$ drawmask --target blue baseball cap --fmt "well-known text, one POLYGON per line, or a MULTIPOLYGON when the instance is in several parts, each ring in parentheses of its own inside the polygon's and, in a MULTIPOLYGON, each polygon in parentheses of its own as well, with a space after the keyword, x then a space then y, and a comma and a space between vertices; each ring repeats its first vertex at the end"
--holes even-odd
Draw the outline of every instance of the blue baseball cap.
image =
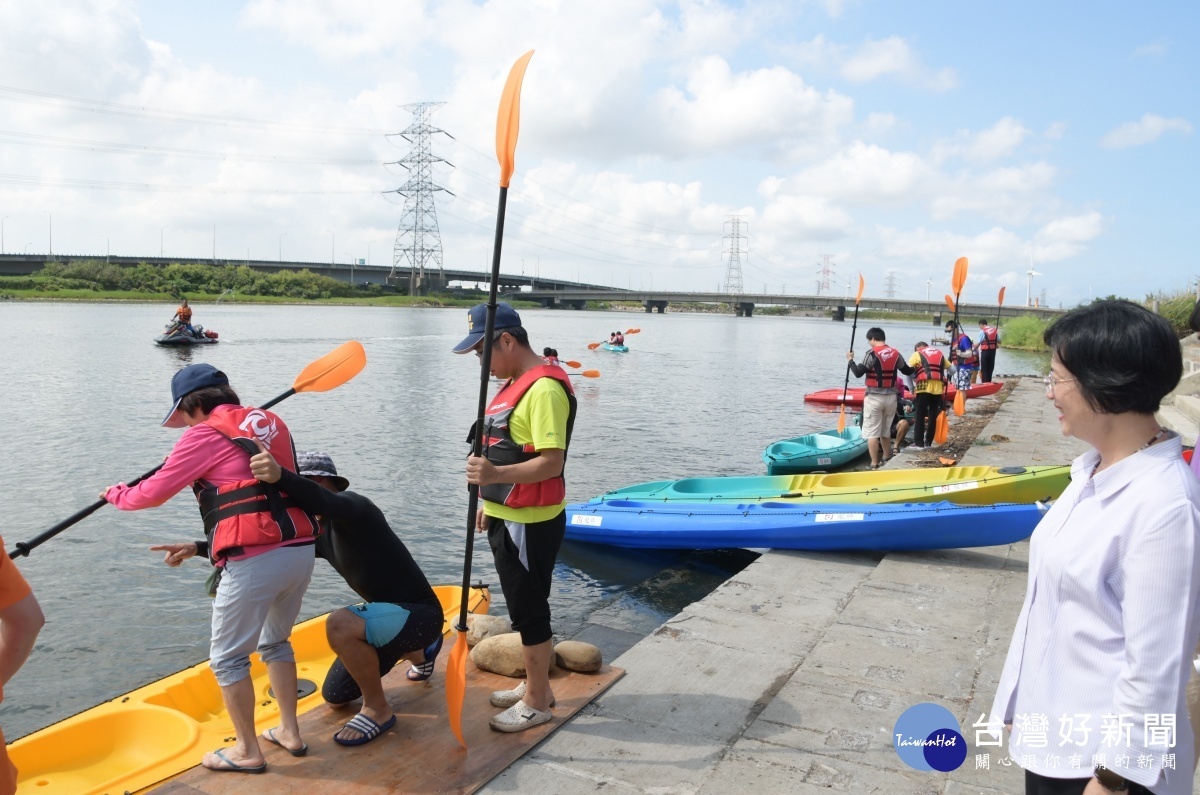
POLYGON ((161 424, 164 427, 176 428, 185 427, 186 423, 178 412, 180 402, 186 395, 199 389, 215 386, 228 386, 229 382, 225 373, 206 363, 199 363, 190 365, 176 372, 172 379, 171 384, 173 405, 161 424))
MULTIPOLYGON (((457 345, 451 350, 456 353, 465 353, 471 351, 485 336, 487 304, 480 304, 471 308, 468 313, 468 335, 457 345)), ((508 303, 499 302, 496 307, 495 324, 495 331, 518 327, 522 325, 519 315, 508 303)))

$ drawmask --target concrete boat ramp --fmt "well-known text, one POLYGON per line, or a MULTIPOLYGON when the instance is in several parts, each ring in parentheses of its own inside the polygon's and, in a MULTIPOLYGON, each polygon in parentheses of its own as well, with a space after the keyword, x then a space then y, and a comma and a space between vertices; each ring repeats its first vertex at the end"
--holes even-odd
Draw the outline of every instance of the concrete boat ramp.
MULTIPOLYGON (((700 601, 689 606, 611 662, 628 673, 541 744, 490 781, 480 792, 501 793, 738 793, 1007 793, 1024 792, 1023 771, 1010 763, 1004 748, 977 747, 974 725, 990 706, 1026 587, 1028 542, 1006 546, 941 552, 878 554, 768 552, 700 601), (907 767, 893 748, 892 729, 903 710, 922 701, 945 705, 957 718, 969 746, 965 763, 952 773, 923 772, 907 767)), ((1022 380, 963 459, 965 464, 1000 465, 1067 464, 1086 447, 1061 435, 1055 412, 1036 379, 1022 380), (993 434, 1011 440, 991 444, 993 434)))

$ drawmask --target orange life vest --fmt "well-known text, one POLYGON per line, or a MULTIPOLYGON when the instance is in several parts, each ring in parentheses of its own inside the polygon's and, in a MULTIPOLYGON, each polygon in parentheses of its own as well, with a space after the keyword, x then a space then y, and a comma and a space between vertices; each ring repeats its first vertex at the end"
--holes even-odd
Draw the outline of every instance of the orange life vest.
MULTIPOLYGON (((193 484, 209 544, 210 558, 215 564, 225 558, 241 555, 246 548, 290 541, 311 542, 319 532, 318 523, 275 485, 251 478, 219 486, 202 481, 193 484)), ((269 411, 239 406, 213 414, 204 422, 251 455, 259 453, 255 440, 261 441, 282 468, 295 472, 295 453, 289 430, 281 419, 269 411)))
POLYGON ((945 381, 944 367, 945 361, 942 352, 935 348, 927 347, 918 352, 922 366, 917 371, 914 381, 945 381))
POLYGON ((865 383, 868 387, 885 388, 895 388, 897 366, 901 358, 900 352, 894 348, 885 344, 872 349, 875 360, 875 367, 865 372, 865 383))
POLYGON ((193 314, 190 306, 180 306, 177 311, 177 314, 180 322, 186 325, 190 323, 193 314))
POLYGON ((985 325, 982 328, 984 338, 979 347, 980 350, 995 350, 999 347, 998 330, 994 327, 985 325))
MULTIPOLYGON (((568 396, 569 408, 566 444, 569 448, 577 407, 577 402, 567 374, 556 365, 542 365, 530 369, 514 381, 510 380, 492 400, 486 411, 482 452, 484 457, 497 466, 509 465, 530 460, 539 455, 532 444, 519 444, 514 441, 509 431, 509 420, 519 402, 536 381, 542 378, 552 378, 560 384, 568 396)), ((498 483, 481 487, 480 496, 485 500, 514 508, 560 505, 565 498, 565 479, 561 471, 557 476, 533 484, 514 484, 498 483)), ((473 441, 474 428, 468 442, 473 441)))

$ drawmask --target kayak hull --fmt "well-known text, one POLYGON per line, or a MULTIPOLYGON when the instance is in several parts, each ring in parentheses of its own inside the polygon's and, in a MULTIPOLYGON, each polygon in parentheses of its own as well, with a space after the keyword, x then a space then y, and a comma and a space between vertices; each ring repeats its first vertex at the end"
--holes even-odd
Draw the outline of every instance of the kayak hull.
POLYGON ((184 347, 196 345, 205 345, 219 343, 218 339, 203 337, 195 337, 183 334, 170 335, 161 335, 154 340, 158 345, 170 347, 184 347))
MULTIPOLYGON (((829 405, 845 405, 851 407, 861 407, 864 401, 865 387, 850 387, 845 390, 845 398, 843 402, 843 388, 829 388, 806 394, 803 399, 807 402, 829 405)), ((1003 387, 1003 382, 988 382, 973 385, 967 391, 965 398, 979 398, 997 394, 1003 387)), ((948 384, 946 388, 945 399, 950 402, 955 398, 957 391, 953 384, 948 384)), ((905 397, 912 398, 912 394, 906 390, 905 397)))
MULTIPOLYGON (((206 661, 150 684, 29 735, 8 745, 8 754, 18 769, 18 790, 48 795, 79 795, 138 791, 156 784, 197 765, 205 752, 228 745, 234 731, 215 679, 206 661)), ((335 657, 326 640, 325 615, 295 625, 291 637, 303 694, 306 683, 316 688, 297 701, 300 715, 323 703, 319 689, 335 657)), ((279 723, 279 709, 269 689, 265 666, 255 653, 250 670, 256 698, 256 729, 259 733, 279 723)), ((446 617, 442 634, 448 634, 460 611, 461 588, 457 586, 434 587, 446 617)), ((485 614, 490 606, 490 592, 483 586, 470 589, 469 610, 485 614)))
POLYGON ((609 343, 603 343, 601 347, 605 350, 616 353, 625 353, 629 351, 628 347, 624 345, 617 345, 609 343))
POLYGON ((834 468, 844 465, 868 453, 868 441, 862 438, 861 428, 851 426, 839 432, 835 429, 805 435, 773 443, 766 448, 762 456, 768 475, 785 475, 810 473, 816 470, 834 468))
POLYGON ((1004 502, 1027 503, 1057 498, 1069 482, 1070 466, 1012 467, 967 467, 889 469, 821 474, 693 478, 671 481, 654 481, 621 488, 591 499, 589 505, 619 500, 627 500, 669 503, 787 502, 792 503, 889 503, 949 501, 961 505, 985 505, 1004 502))
POLYGON ((602 504, 574 504, 567 507, 566 539, 633 548, 678 549, 764 548, 808 550, 929 550, 1003 545, 1029 538, 1043 512, 1032 504, 1001 504, 982 506, 963 506, 950 503, 877 505, 763 503, 715 505, 679 504, 675 505, 621 500, 602 504))

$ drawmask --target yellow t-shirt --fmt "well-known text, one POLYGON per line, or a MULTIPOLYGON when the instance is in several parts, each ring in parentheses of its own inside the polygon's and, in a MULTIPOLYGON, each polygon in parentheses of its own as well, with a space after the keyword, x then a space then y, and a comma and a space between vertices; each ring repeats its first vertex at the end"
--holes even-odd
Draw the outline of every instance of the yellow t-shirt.
MULTIPOLYGON (((552 449, 567 449, 567 422, 570 406, 566 393, 561 384, 549 377, 538 379, 520 399, 509 420, 509 432, 514 442, 521 444, 532 444, 537 451, 552 449)), ((546 521, 558 515, 565 505, 565 501, 556 506, 537 506, 522 508, 512 508, 498 503, 483 500, 485 515, 527 524, 546 521)))
MULTIPOLYGON (((933 379, 922 381, 916 379, 916 373, 914 373, 914 384, 916 393, 927 393, 939 395, 943 393, 944 385, 941 380, 933 379)), ((915 369, 924 369, 919 352, 914 352, 907 363, 915 369)))

